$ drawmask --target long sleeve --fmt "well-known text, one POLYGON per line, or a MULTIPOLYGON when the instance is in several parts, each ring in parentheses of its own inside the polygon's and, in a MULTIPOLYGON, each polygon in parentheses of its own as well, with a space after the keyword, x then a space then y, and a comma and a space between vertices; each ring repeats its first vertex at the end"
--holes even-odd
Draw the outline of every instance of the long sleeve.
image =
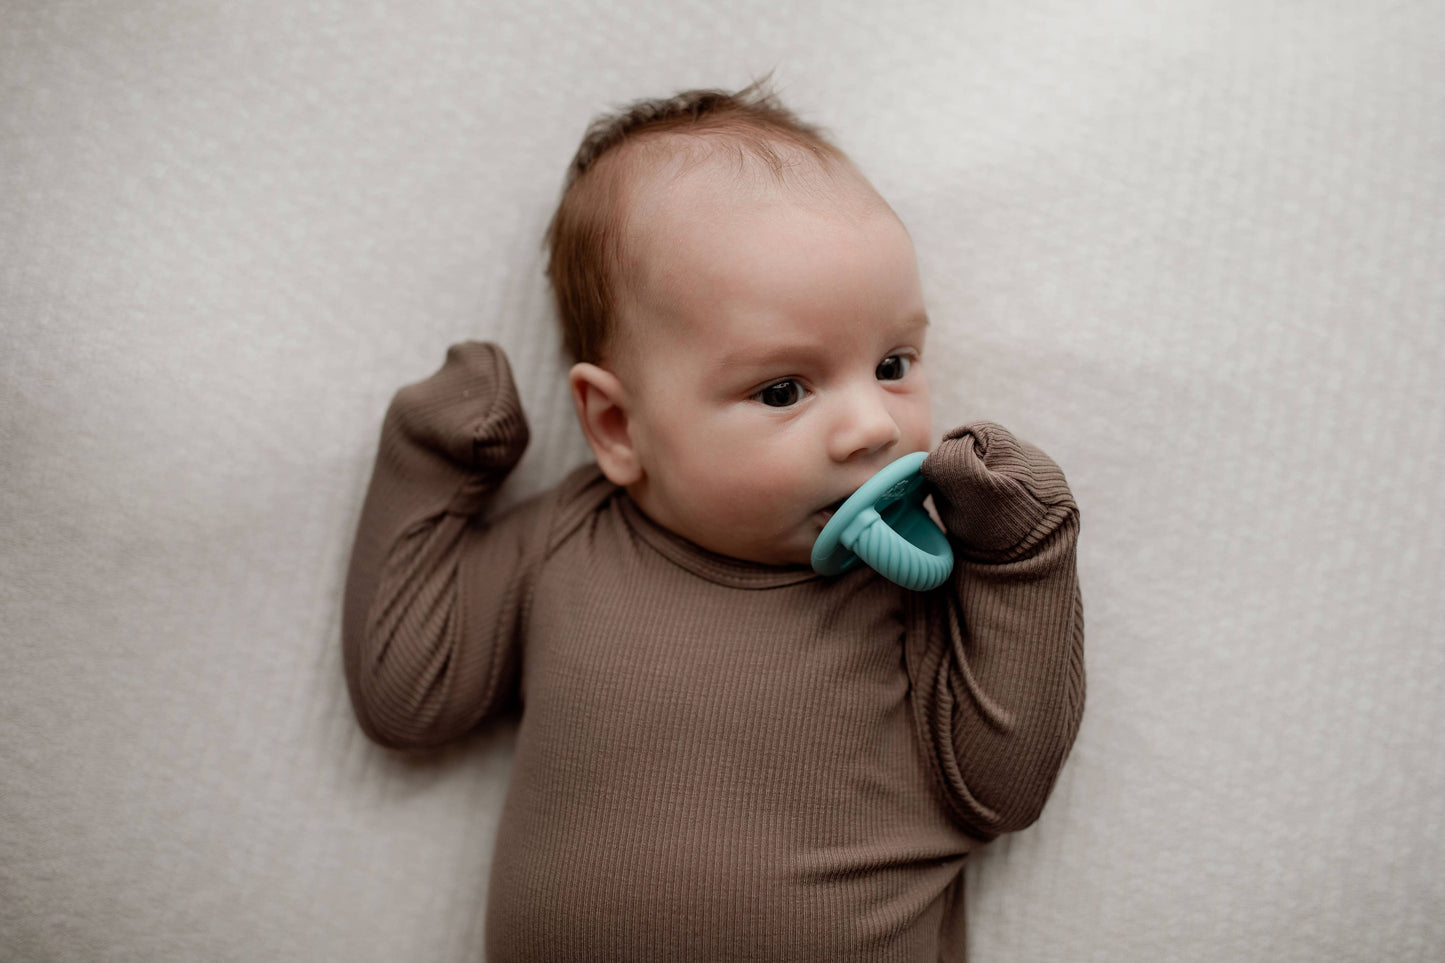
POLYGON ((1075 562, 1079 512, 1061 471, 1044 453, 992 423, 977 423, 950 431, 922 467, 934 490, 934 502, 955 550, 956 562, 949 583, 924 598, 929 626, 910 658, 920 722, 934 751, 936 768, 956 817, 970 833, 986 839, 1025 827, 1038 818, 1078 730, 1084 702, 1083 613, 1075 562))
POLYGON ((384 419, 377 457, 353 547, 345 594, 342 643, 348 689, 361 727, 373 740, 396 748, 435 744, 462 734, 510 703, 515 691, 518 660, 517 641, 525 606, 527 569, 538 538, 540 499, 518 508, 494 524, 481 520, 492 496, 524 452, 529 435, 504 354, 494 345, 471 342, 452 346, 442 368, 431 377, 397 392, 384 419))

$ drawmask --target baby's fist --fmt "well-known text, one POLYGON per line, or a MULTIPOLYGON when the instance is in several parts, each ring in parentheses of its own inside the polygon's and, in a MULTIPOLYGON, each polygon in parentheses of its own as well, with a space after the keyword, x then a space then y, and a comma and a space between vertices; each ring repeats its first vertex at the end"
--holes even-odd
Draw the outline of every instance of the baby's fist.
POLYGON ((1011 552, 1045 533, 1051 519, 1074 512, 1073 500, 1061 471, 1040 449, 1021 441, 1000 425, 989 422, 976 422, 950 431, 922 465, 922 472, 935 491, 935 505, 951 536, 968 549, 991 555, 1011 552))
POLYGON ((530 437, 505 354, 495 344, 467 342, 451 346, 443 367, 427 379, 399 390, 393 401, 390 414, 403 434, 465 468, 485 470, 507 470, 520 459, 530 437))

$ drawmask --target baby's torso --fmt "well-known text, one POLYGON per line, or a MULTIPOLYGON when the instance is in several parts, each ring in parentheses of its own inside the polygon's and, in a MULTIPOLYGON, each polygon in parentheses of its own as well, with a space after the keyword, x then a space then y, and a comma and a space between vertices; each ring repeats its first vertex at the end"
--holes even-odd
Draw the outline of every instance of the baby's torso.
POLYGON ((825 581, 797 573, 751 568, 707 555, 645 522, 629 504, 612 501, 562 544, 540 573, 529 609, 522 673, 523 710, 512 780, 495 851, 487 924, 490 963, 527 960, 935 960, 946 917, 962 910, 958 879, 970 842, 951 822, 930 776, 912 714, 903 645, 904 601, 896 588, 866 575, 825 581))

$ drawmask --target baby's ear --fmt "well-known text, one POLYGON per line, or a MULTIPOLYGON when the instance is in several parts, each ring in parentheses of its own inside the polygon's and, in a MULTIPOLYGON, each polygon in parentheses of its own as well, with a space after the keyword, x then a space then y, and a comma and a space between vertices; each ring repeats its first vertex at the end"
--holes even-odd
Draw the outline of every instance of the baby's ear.
POLYGON ((611 372, 590 363, 577 363, 569 372, 570 387, 579 422, 603 474, 613 483, 621 487, 632 485, 643 477, 632 434, 627 394, 620 380, 611 372))

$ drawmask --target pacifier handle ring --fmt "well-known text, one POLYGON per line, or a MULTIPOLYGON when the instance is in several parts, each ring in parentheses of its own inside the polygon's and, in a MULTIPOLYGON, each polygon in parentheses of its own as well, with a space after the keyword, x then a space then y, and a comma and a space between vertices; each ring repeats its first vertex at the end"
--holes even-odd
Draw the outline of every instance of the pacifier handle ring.
POLYGON ((903 587, 918 591, 934 588, 946 579, 953 567, 953 554, 945 536, 934 526, 929 528, 938 535, 933 551, 911 541, 888 523, 874 507, 868 506, 844 530, 839 540, 867 565, 903 587))

